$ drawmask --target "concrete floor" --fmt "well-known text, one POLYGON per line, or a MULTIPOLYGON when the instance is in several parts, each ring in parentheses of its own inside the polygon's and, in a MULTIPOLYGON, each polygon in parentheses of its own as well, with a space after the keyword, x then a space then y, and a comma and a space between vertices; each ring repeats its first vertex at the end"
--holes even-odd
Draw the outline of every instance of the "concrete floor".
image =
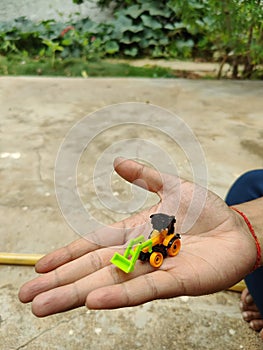
MULTIPOLYGON (((0 150, 1 202, 0 251, 46 253, 79 237, 70 227, 60 212, 56 199, 53 179, 56 156, 60 145, 66 134, 81 118, 106 106, 123 102, 143 102, 142 119, 149 103, 162 107, 178 115, 194 133, 203 148, 207 170, 208 187, 223 198, 230 184, 244 171, 263 166, 263 116, 263 82, 147 79, 104 79, 22 78, 2 77, 0 85, 0 150)), ((36 275, 32 267, 0 265, 0 349, 135 349, 140 348, 200 350, 211 349, 262 349, 263 344, 241 319, 238 306, 239 293, 224 292, 198 298, 181 298, 152 302, 136 308, 108 311, 90 311, 83 308, 43 319, 38 319, 31 314, 30 305, 21 305, 16 297, 19 286, 36 275)), ((172 158, 166 164, 165 159, 151 159, 147 148, 136 152, 138 158, 158 163, 169 171, 171 162, 175 165, 180 176, 192 178, 191 169, 187 155, 174 141, 148 127, 132 127, 123 125, 96 136, 83 155, 78 176, 81 197, 92 215, 99 221, 107 223, 120 219, 122 215, 107 208, 100 202, 93 187, 92 172, 98 160, 105 156, 108 162, 103 171, 112 172, 110 164, 115 153, 104 152, 114 142, 134 138, 148 140, 172 158)), ((130 187, 113 177, 114 193, 122 199, 130 199, 130 187)), ((136 109, 130 104, 126 111, 127 123, 139 118, 136 109)), ((156 199, 148 198, 145 205, 156 199)))

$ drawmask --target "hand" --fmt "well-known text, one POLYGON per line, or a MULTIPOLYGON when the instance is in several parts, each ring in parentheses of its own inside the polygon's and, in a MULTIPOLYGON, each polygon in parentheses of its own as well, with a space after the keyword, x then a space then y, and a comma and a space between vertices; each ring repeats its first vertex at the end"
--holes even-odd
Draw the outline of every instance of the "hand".
MULTIPOLYGON (((156 171, 131 160, 118 159, 115 163, 115 169, 120 176, 129 181, 158 194, 160 202, 151 208, 112 226, 120 229, 119 242, 119 247, 103 247, 84 238, 78 240, 42 258, 36 265, 36 272, 43 274, 21 287, 19 297, 22 302, 32 302, 32 310, 35 315, 41 317, 60 312, 85 305, 92 309, 101 309, 116 308, 136 305, 159 298, 168 298, 183 295, 202 295, 225 289, 236 283, 252 270, 256 257, 255 243, 241 217, 231 209, 215 194, 199 186, 192 183, 167 174, 160 174, 156 171), (182 233, 182 249, 176 257, 167 257, 160 269, 155 269, 148 263, 137 262, 135 270, 127 275, 109 262, 115 251, 123 251, 122 244, 134 235, 134 231, 141 225, 148 221, 150 214, 161 211, 176 216, 176 232, 182 233), (193 211, 200 210, 198 218, 186 232, 182 232, 190 203, 193 211), (197 196, 193 206, 193 193, 197 196)), ((112 228, 107 228, 108 237, 112 228)))

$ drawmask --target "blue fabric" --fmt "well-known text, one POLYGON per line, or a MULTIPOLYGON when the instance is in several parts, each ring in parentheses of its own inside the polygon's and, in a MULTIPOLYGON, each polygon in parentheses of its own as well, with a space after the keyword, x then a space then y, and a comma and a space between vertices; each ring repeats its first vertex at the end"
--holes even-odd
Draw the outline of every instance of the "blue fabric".
MULTIPOLYGON (((236 181, 232 186, 229 191, 226 198, 226 203, 230 206, 238 204, 252 200, 263 196, 263 169, 256 169, 248 172, 239 177, 236 181)), ((246 276, 245 280, 250 293, 252 296, 263 318, 263 266, 246 276)))

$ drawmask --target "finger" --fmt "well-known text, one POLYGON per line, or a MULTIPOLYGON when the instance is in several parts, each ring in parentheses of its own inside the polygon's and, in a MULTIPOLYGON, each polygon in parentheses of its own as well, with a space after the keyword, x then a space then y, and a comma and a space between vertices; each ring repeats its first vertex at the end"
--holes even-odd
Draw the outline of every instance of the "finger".
POLYGON ((56 269, 38 277, 28 282, 21 287, 19 293, 19 297, 20 301, 26 303, 32 301, 37 295, 52 289, 66 285, 74 282, 84 277, 89 275, 105 266, 110 264, 110 260, 115 252, 117 251, 121 252, 121 250, 106 248, 97 250, 88 254, 86 254, 79 258, 59 267, 56 269))
MULTIPOLYGON (((130 230, 126 226, 126 219, 108 226, 103 226, 93 232, 89 233, 84 237, 73 242, 45 256, 38 261, 35 267, 37 273, 45 273, 50 271, 60 266, 76 259, 90 252, 95 250, 106 246, 119 245, 124 244, 124 238, 127 230, 128 231, 130 230)), ((136 220, 135 216, 132 220, 136 220)))
POLYGON ((92 291, 87 297, 86 302, 86 306, 91 309, 108 309, 139 305, 146 302, 156 299, 174 297, 180 295, 179 281, 170 274, 169 271, 159 270, 146 274, 120 284, 109 286, 111 287, 105 287, 92 291))
POLYGON ((104 286, 109 286, 111 289, 115 283, 121 283, 127 280, 132 279, 141 274, 147 273, 154 269, 148 264, 139 263, 134 272, 127 274, 118 269, 114 266, 107 266, 102 269, 73 283, 44 292, 38 295, 33 299, 32 306, 32 310, 35 315, 39 317, 42 317, 74 308, 82 306, 85 304, 85 300, 88 294, 104 286))
POLYGON ((54 269, 85 254, 99 247, 98 245, 91 242, 84 238, 82 238, 75 241, 68 245, 48 254, 39 260, 36 264, 35 268, 36 272, 41 273, 45 273, 54 269))
POLYGON ((143 232, 149 230, 149 215, 157 208, 153 207, 141 212, 121 221, 108 226, 101 227, 94 232, 89 233, 85 237, 75 241, 66 246, 59 249, 45 256, 38 261, 35 267, 37 273, 46 273, 55 269, 56 268, 76 259, 90 252, 102 247, 113 246, 117 246, 125 244, 126 240, 145 233, 143 232), (148 226, 144 225, 148 222, 148 226))
POLYGON ((32 303, 32 311, 35 316, 39 317, 43 317, 54 314, 70 310, 84 305, 85 294, 80 294, 75 284, 70 284, 72 285, 60 287, 50 291, 45 292, 40 294, 35 297, 32 303))
POLYGON ((115 171, 123 178, 131 183, 135 184, 149 191, 157 193, 161 191, 163 187, 163 182, 161 174, 157 171, 151 168, 132 160, 119 157, 115 159, 114 164, 115 171))

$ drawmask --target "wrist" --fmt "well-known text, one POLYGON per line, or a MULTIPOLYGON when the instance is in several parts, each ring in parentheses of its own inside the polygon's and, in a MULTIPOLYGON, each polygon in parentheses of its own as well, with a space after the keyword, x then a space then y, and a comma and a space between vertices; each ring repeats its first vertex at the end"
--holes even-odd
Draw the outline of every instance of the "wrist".
POLYGON ((243 228, 246 229, 247 227, 247 234, 250 234, 250 237, 253 238, 254 242, 254 252, 256 247, 256 256, 255 261, 256 261, 253 267, 253 271, 260 267, 262 264, 262 257, 261 246, 258 238, 255 232, 254 228, 245 213, 235 207, 230 207, 241 216, 243 220, 243 228), (245 228, 244 226, 245 223, 245 228))
POLYGON ((263 229, 263 198, 259 198, 259 199, 237 205, 231 208, 236 210, 237 214, 241 218, 243 222, 242 226, 254 241, 255 263, 254 269, 262 265, 263 265, 263 258, 262 254, 263 246, 263 233, 262 235, 263 229))

